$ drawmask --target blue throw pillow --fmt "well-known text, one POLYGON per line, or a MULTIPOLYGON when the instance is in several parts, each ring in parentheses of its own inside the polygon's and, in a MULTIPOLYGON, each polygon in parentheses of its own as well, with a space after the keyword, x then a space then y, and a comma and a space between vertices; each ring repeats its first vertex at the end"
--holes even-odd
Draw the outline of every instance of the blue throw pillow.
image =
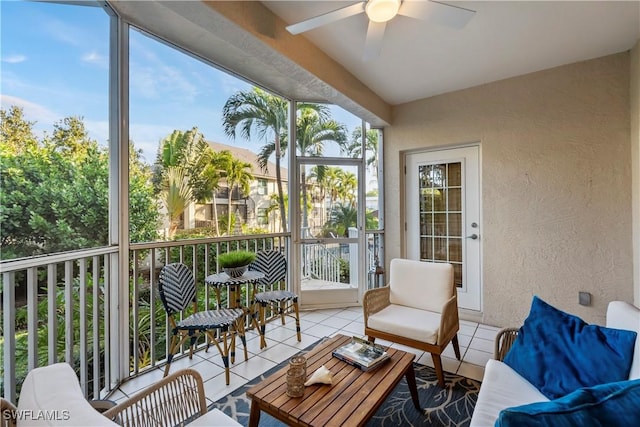
POLYGON ((632 380, 605 384, 589 388, 582 388, 559 399, 547 402, 540 402, 506 409, 500 412, 494 427, 567 427, 571 426, 592 427, 614 426, 619 427, 637 427, 640 423, 640 380, 632 380))
POLYGON ((505 357, 504 362, 532 384, 549 399, 555 399, 583 387, 589 387, 606 383, 627 380, 630 371, 636 336, 636 332, 590 325, 579 318, 557 309, 534 296, 529 315, 522 326, 512 347, 505 357))

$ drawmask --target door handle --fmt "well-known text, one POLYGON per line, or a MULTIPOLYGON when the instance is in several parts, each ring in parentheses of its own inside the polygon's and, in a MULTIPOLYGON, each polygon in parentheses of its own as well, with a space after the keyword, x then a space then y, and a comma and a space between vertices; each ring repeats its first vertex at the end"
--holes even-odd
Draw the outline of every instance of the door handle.
POLYGON ((469 236, 466 237, 474 240, 476 240, 480 237, 478 235, 474 233, 475 234, 472 234, 469 236))

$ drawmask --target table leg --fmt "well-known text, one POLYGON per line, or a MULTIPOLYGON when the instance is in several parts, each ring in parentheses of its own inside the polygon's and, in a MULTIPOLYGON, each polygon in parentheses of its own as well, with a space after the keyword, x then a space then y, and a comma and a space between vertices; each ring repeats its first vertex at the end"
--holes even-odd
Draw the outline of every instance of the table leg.
POLYGON ((421 412, 423 411, 420 405, 418 394, 414 368, 413 367, 413 363, 411 363, 405 373, 405 376, 414 405, 417 410, 421 412))
POLYGON ((256 400, 252 400, 250 412, 250 417, 248 426, 251 427, 257 427, 259 423, 260 415, 260 410, 259 405, 254 401, 256 400))

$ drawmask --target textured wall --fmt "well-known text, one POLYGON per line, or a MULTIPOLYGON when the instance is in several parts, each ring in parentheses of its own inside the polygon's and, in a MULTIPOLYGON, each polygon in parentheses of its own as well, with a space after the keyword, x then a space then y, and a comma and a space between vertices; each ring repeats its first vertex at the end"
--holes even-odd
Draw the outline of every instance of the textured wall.
POLYGON ((634 271, 633 275, 634 287, 634 299, 635 305, 640 306, 640 39, 631 52, 630 83, 631 127, 631 143, 632 167, 633 185, 632 183, 633 195, 632 199, 633 207, 633 225, 634 271))
POLYGON ((392 218, 402 218, 403 178, 399 171, 404 151, 479 141, 481 145, 482 252, 484 323, 502 326, 520 324, 528 312, 534 294, 591 322, 603 323, 607 302, 616 299, 633 301, 632 285, 630 119, 630 56, 627 52, 538 72, 394 107, 393 125, 385 129, 386 250, 388 259, 402 255, 404 248, 402 222, 392 218), (577 304, 579 289, 593 293, 593 305, 585 308, 577 304))

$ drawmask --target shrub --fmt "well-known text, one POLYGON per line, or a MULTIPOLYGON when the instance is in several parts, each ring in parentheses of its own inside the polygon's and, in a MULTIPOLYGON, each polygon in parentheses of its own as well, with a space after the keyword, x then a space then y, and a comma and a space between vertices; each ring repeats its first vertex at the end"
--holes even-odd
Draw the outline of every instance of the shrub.
POLYGON ((245 266, 249 264, 255 260, 256 256, 254 252, 240 250, 238 251, 233 251, 225 253, 218 255, 218 261, 221 268, 231 268, 245 266))

